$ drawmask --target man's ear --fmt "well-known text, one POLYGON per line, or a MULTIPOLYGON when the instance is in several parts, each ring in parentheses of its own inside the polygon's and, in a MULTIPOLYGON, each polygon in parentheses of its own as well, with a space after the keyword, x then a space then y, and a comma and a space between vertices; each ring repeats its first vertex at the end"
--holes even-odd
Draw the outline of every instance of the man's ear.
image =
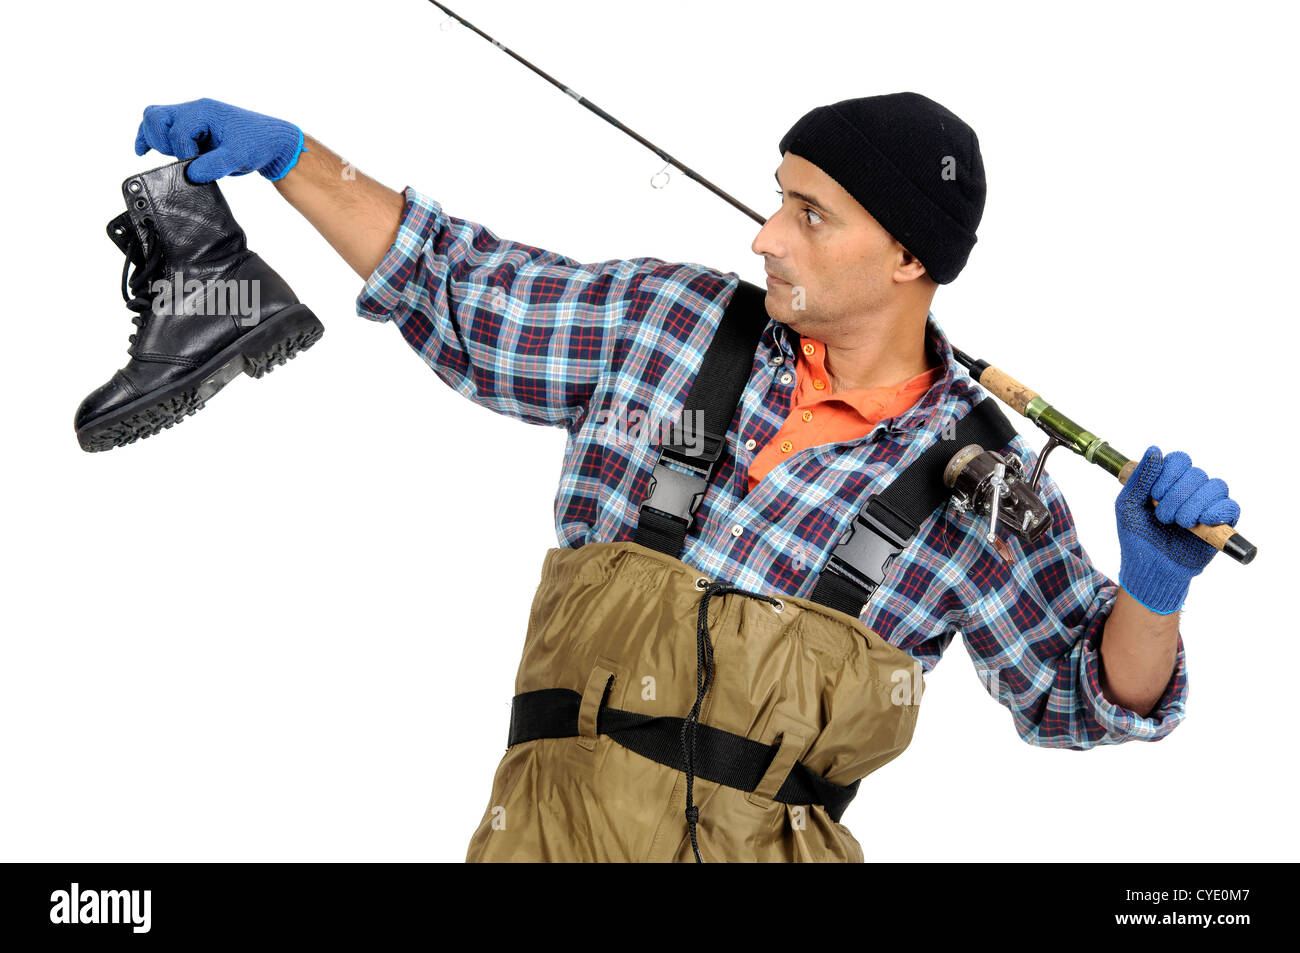
POLYGON ((899 245, 901 256, 901 262, 896 272, 902 280, 915 280, 927 275, 925 267, 916 257, 905 248, 899 245))

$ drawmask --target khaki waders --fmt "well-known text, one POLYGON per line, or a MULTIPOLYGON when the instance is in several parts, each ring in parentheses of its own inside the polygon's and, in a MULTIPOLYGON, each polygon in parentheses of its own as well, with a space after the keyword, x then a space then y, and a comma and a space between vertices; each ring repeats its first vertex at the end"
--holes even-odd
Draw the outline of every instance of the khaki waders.
POLYGON ((863 861, 861 845, 838 820, 861 779, 902 752, 913 736, 923 685, 920 667, 907 655, 843 612, 800 598, 773 598, 715 585, 680 560, 631 541, 549 549, 532 606, 512 715, 511 744, 497 770, 487 811, 469 846, 467 861, 692 861, 692 826, 703 861, 863 861), (688 823, 688 797, 699 815, 695 825, 688 823))
POLYGON ((1017 432, 989 397, 956 422, 954 440, 936 439, 882 490, 872 492, 822 566, 809 598, 775 597, 709 580, 678 558, 726 443, 767 317, 763 289, 742 280, 727 304, 683 405, 703 417, 702 439, 663 445, 631 540, 548 550, 533 603, 513 701, 507 751, 497 770, 487 810, 469 845, 468 861, 863 861, 863 849, 840 820, 862 778, 899 755, 911 741, 924 686, 921 666, 910 656, 867 629, 858 617, 895 558, 951 495, 941 476, 957 450, 973 442, 990 449, 1006 445, 1017 432))

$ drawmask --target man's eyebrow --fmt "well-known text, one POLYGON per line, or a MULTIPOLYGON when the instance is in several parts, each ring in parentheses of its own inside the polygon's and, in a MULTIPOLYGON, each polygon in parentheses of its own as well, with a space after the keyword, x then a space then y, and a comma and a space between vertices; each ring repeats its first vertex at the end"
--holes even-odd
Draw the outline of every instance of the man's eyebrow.
MULTIPOLYGON (((824 212, 829 211, 826 206, 814 197, 798 191, 790 190, 785 193, 812 206, 824 212)), ((778 174, 774 172, 774 176, 779 187, 781 185, 778 174)))

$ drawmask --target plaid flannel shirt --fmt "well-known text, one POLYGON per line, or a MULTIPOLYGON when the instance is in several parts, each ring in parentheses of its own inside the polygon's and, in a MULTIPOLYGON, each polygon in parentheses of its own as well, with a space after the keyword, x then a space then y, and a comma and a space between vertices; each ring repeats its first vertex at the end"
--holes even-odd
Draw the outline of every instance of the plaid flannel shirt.
MULTIPOLYGON (((721 315, 740 279, 700 265, 643 258, 584 264, 549 251, 499 238, 484 226, 447 215, 439 204, 408 186, 398 236, 357 297, 358 315, 391 323, 443 381, 472 402, 527 423, 565 428, 567 439, 555 507, 557 538, 562 547, 631 539, 659 451, 658 443, 610 425, 612 420, 676 421, 721 315)), ((1106 700, 1099 686, 1099 641, 1118 586, 1094 567, 1079 541, 1067 503, 1049 474, 1039 486, 1054 525, 1032 545, 1004 534, 1015 560, 1008 564, 984 541, 985 522, 949 506, 935 512, 894 562, 860 617, 867 627, 914 657, 928 673, 957 633, 962 633, 987 691, 1011 712, 1018 736, 1032 745, 1077 749, 1166 736, 1184 717, 1187 683, 1181 633, 1175 673, 1148 718, 1106 700)), ((908 412, 883 421, 859 439, 807 448, 781 463, 749 494, 746 468, 787 419, 795 386, 797 333, 769 318, 724 450, 679 558, 706 576, 772 594, 809 598, 818 572, 870 493, 881 490, 985 394, 954 359, 948 341, 931 313, 926 321, 929 345, 945 364, 945 374, 908 412)), ((1032 468, 1038 454, 1018 435, 1010 447, 1032 468)))

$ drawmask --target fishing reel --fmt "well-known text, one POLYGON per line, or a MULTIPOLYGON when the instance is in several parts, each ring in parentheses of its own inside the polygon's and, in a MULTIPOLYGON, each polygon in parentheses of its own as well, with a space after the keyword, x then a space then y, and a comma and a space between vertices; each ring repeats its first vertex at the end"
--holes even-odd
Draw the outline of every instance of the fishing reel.
POLYGON ((1036 469, 1033 480, 1026 480, 1020 458, 1015 453, 1003 454, 983 449, 979 444, 972 443, 965 446, 951 458, 943 473, 944 485, 953 490, 952 505, 960 512, 970 512, 989 518, 989 530, 986 539, 997 545, 996 529, 1000 525, 1025 542, 1033 542, 1051 526, 1052 515, 1035 490, 1040 470, 1036 469))

